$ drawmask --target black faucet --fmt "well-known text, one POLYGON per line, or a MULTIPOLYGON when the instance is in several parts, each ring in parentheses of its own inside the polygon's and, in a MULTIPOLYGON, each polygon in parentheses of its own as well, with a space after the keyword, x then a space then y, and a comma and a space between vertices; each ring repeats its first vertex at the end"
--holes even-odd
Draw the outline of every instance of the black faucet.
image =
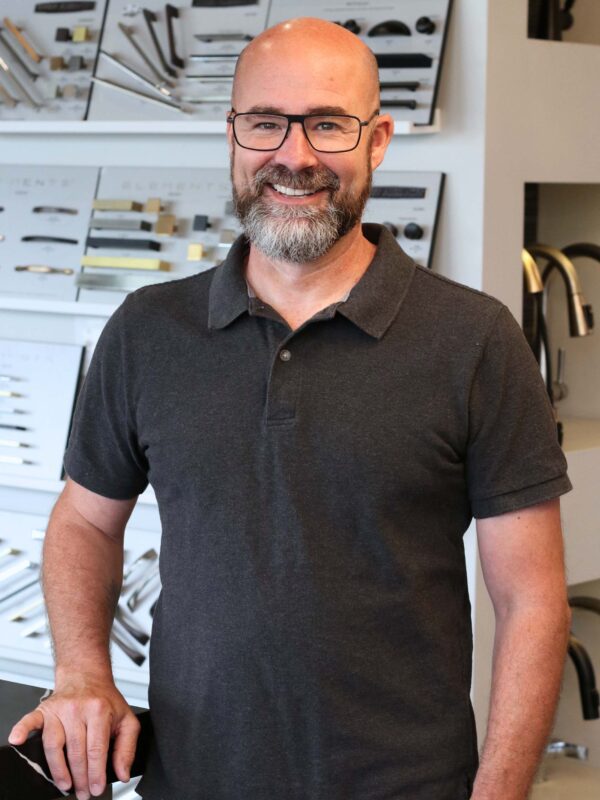
MULTIPOLYGON (((588 653, 579 640, 571 634, 569 639, 568 652, 577 672, 584 720, 600 719, 600 696, 597 690, 593 665, 588 653)), ((569 598, 569 606, 576 608, 584 608, 600 615, 600 599, 592 597, 577 596, 569 598)))

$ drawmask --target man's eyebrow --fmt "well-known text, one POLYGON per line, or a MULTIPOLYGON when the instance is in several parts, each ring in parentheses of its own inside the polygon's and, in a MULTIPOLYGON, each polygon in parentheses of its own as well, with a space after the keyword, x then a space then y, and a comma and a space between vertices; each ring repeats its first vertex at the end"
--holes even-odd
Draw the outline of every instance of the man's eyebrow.
MULTIPOLYGON (((348 114, 347 110, 339 106, 314 106, 308 108, 304 114, 331 115, 346 115, 348 114)), ((258 113, 278 115, 283 115, 287 113, 281 108, 273 106, 261 105, 256 105, 249 108, 245 113, 258 113)))

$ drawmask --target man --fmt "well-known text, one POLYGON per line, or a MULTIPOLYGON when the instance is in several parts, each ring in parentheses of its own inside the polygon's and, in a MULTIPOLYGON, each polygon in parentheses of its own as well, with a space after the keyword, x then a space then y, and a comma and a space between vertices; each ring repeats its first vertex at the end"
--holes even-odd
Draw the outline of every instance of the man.
POLYGON ((518 327, 500 302, 416 267, 384 228, 359 224, 373 169, 380 164, 393 131, 390 116, 378 114, 378 76, 374 58, 358 38, 334 24, 303 18, 270 29, 250 43, 238 64, 228 125, 234 197, 246 233, 217 270, 131 294, 105 328, 79 402, 65 464, 70 478, 54 511, 45 542, 44 584, 56 653, 56 693, 12 729, 13 744, 41 727, 52 773, 65 790, 72 782, 80 799, 102 792, 108 738, 114 735, 116 774, 126 779, 137 736, 136 723, 112 681, 108 651, 110 623, 121 585, 123 531, 138 494, 152 481, 162 519, 161 574, 163 585, 152 634, 150 701, 156 743, 139 790, 146 800, 465 800, 524 800, 553 717, 569 628, 557 497, 570 488, 541 379, 518 327), (490 721, 479 770, 469 697, 471 638, 462 536, 475 515, 481 558, 497 621, 490 721))

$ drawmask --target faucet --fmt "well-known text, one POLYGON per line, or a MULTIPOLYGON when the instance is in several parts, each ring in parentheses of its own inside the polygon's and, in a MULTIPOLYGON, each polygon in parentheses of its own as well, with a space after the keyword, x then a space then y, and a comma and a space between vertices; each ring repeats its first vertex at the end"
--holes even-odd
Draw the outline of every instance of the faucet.
POLYGON ((600 262, 600 246, 592 243, 580 242, 582 243, 575 243, 562 249, 563 254, 570 259, 578 257, 585 257, 596 260, 600 262))
POLYGON ((542 348, 546 365, 546 386, 550 401, 554 405, 552 373, 549 344, 546 324, 543 309, 543 300, 544 284, 537 263, 533 257, 526 249, 522 249, 521 258, 523 269, 524 287, 523 310, 523 327, 524 333, 538 363, 541 364, 542 348))
POLYGON ((596 688, 595 675, 592 662, 586 650, 580 641, 572 634, 569 636, 568 654, 573 662, 577 673, 579 685, 583 716, 584 720, 600 719, 600 697, 596 688))
POLYGON ((594 326, 592 307, 585 303, 578 275, 576 270, 568 256, 556 248, 540 244, 533 244, 526 249, 535 258, 543 258, 549 262, 541 276, 545 287, 554 268, 557 268, 564 282, 567 294, 567 300, 569 323, 569 332, 572 337, 590 335, 594 326))

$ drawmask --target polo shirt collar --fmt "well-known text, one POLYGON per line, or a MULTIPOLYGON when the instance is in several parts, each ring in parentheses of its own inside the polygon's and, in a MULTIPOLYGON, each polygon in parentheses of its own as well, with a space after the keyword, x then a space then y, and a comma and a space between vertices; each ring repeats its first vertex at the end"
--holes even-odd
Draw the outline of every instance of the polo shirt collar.
MULTIPOLYGON (((383 336, 396 316, 407 292, 416 270, 414 262, 402 251, 392 234, 384 227, 376 224, 366 223, 362 225, 365 237, 377 246, 375 256, 365 273, 351 291, 348 298, 336 305, 336 312, 341 314, 370 336, 379 339, 383 336)), ((225 261, 216 268, 210 288, 208 325, 210 329, 223 329, 249 309, 248 291, 244 273, 244 264, 248 249, 248 240, 241 235, 233 244, 225 261)))
POLYGON ((223 329, 243 313, 248 311, 248 295, 247 286, 244 274, 244 266, 248 250, 248 240, 242 235, 235 240, 226 258, 215 270, 209 292, 209 301, 208 324, 209 329, 223 329))
POLYGON ((350 293, 349 298, 338 306, 337 311, 366 333, 377 339, 382 338, 396 316, 407 292, 416 270, 414 262, 399 246, 395 238, 388 229, 380 225, 365 222, 362 226, 364 236, 377 247, 374 258, 366 271, 350 293))

